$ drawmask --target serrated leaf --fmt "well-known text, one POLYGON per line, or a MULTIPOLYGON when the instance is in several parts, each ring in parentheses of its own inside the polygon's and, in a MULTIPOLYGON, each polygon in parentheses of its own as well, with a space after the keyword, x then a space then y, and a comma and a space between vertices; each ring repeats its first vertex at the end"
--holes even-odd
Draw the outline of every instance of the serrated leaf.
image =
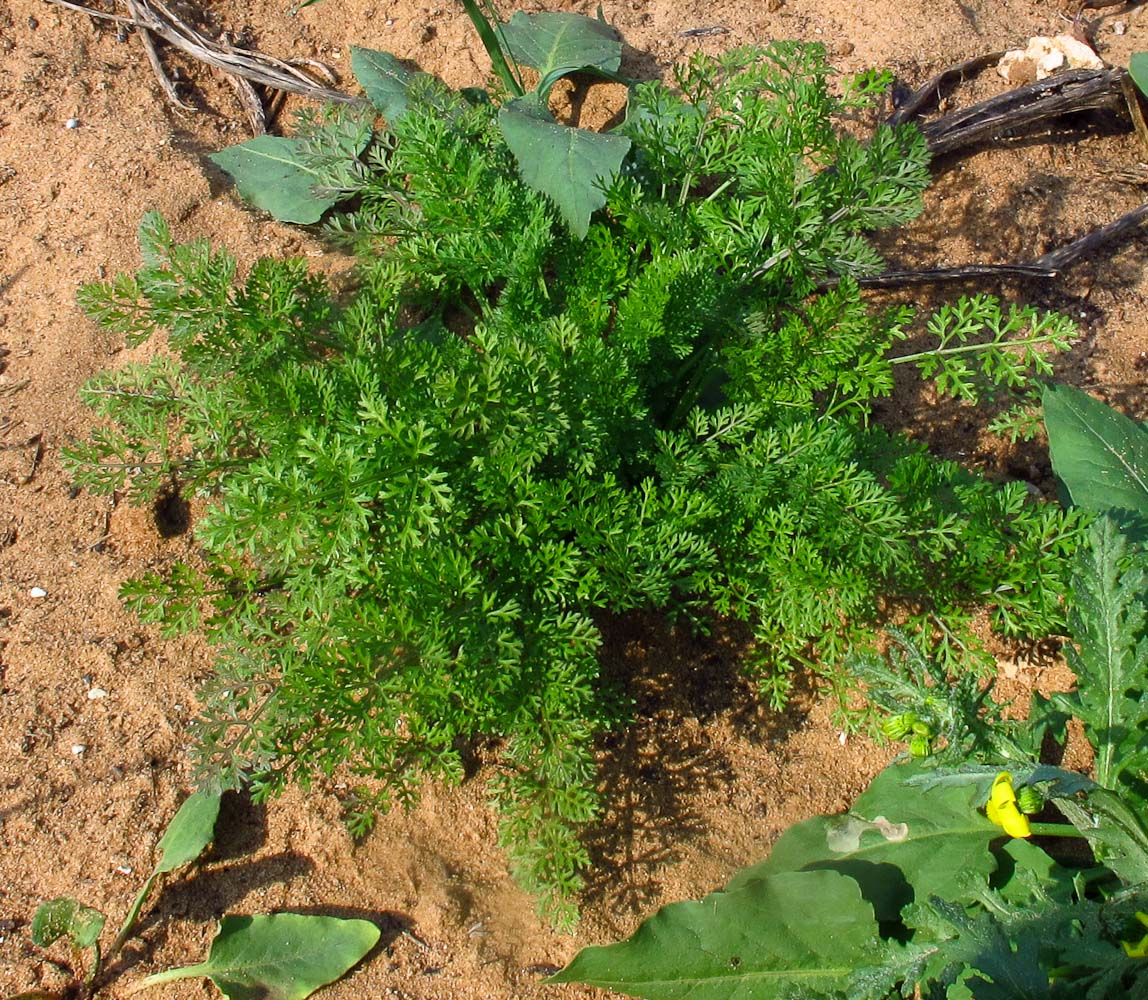
POLYGON ((183 802, 157 846, 160 857, 155 869, 156 874, 170 872, 197 859, 213 838, 221 803, 221 793, 195 792, 183 802))
POLYGON ((1078 389, 1063 384, 1045 387, 1042 398, 1053 468, 1065 487, 1072 502, 1086 510, 1099 513, 1116 510, 1143 518, 1148 517, 1148 429, 1078 389))
POLYGON ((352 72, 376 110, 392 125, 409 109, 411 85, 420 78, 431 78, 430 74, 405 67, 400 60, 390 53, 356 46, 351 46, 352 72))
POLYGON ((1069 625, 1077 646, 1066 648, 1066 658, 1078 681, 1075 693, 1059 697, 1056 701, 1081 719, 1086 735, 1096 752, 1096 783, 1114 790, 1124 769, 1143 764, 1148 748, 1148 707, 1142 698, 1148 681, 1148 644, 1143 635, 1146 618, 1145 597, 1148 593, 1148 560, 1139 552, 1130 556, 1128 543, 1110 517, 1103 517, 1089 528, 1089 544, 1080 552, 1073 580, 1069 625))
POLYGON ((540 77, 539 91, 544 97, 557 79, 570 73, 588 69, 608 73, 616 73, 621 63, 622 43, 616 30, 602 21, 577 14, 561 12, 543 12, 531 14, 518 11, 501 27, 502 37, 514 60, 538 70, 540 77))
POLYGON ((574 235, 581 239, 586 235, 592 213, 606 204, 605 189, 615 178, 630 147, 630 140, 623 136, 597 133, 558 124, 532 97, 507 102, 499 111, 499 123, 508 145, 515 157, 524 183, 551 198, 574 235))
POLYGON ((374 947, 380 936, 380 929, 370 921, 285 913, 269 915, 223 917, 206 962, 149 976, 141 985, 150 986, 181 979, 207 977, 231 1000, 302 1000, 321 987, 341 977, 374 947))
POLYGON ((896 921, 906 903, 933 895, 955 900, 972 898, 978 885, 984 886, 998 865, 988 845, 1003 834, 980 810, 984 798, 975 785, 941 785, 925 789, 905 783, 920 770, 918 765, 892 765, 878 775, 845 816, 817 817, 793 826, 782 835, 766 860, 739 873, 727 887, 732 890, 753 880, 785 871, 824 869, 836 870, 856 880, 881 921, 896 921))
POLYGON ((833 871, 786 872, 754 881, 735 891, 716 892, 699 901, 670 904, 644 922, 630 939, 610 946, 586 948, 549 982, 580 982, 651 1000, 764 1000, 792 996, 817 996, 840 990, 859 967, 878 963, 895 944, 881 940, 872 910, 852 880, 833 871))
POLYGON ((77 947, 82 949, 91 947, 96 943, 105 923, 105 916, 99 911, 84 905, 69 897, 59 897, 41 905, 34 915, 31 926, 31 936, 33 943, 40 947, 47 947, 62 937, 66 937, 77 947))
POLYGON ((318 195, 313 188, 323 179, 317 170, 307 165, 301 155, 299 142, 293 139, 264 135, 209 155, 209 159, 231 176, 241 196, 280 221, 302 224, 314 224, 343 197, 338 193, 318 195))

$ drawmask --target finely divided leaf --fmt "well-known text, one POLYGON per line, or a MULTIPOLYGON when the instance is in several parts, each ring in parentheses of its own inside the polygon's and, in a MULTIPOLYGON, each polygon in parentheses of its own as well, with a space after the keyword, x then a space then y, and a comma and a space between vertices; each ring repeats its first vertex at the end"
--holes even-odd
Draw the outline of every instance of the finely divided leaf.
POLYGON ((964 900, 974 893, 976 882, 983 886, 998 865, 988 845, 1003 834, 980 810, 984 797, 974 785, 941 785, 927 789, 905 783, 920 769, 913 764, 888 766, 856 801, 850 813, 834 817, 817 817, 790 828, 781 836, 767 859, 739 873, 727 888, 741 887, 754 879, 785 871, 832 869, 854 878, 861 887, 864 897, 873 904, 879 921, 896 921, 906 903, 934 895, 950 900, 964 900))
POLYGON ((544 95, 558 78, 579 70, 590 69, 614 74, 621 64, 622 43, 616 30, 604 22, 578 14, 558 12, 526 13, 518 10, 500 30, 514 60, 538 70, 541 80, 538 90, 544 95))
POLYGON ((591 214, 607 202, 604 189, 614 180, 630 147, 630 140, 622 136, 596 133, 559 124, 532 98, 524 98, 508 102, 499 110, 499 122, 508 146, 514 154, 524 183, 552 199, 575 236, 582 239, 587 233, 591 214))
POLYGON ((1043 391, 1043 403, 1053 468, 1064 484, 1073 503, 1091 512, 1124 511, 1148 518, 1148 429, 1078 389, 1063 385, 1050 385, 1043 391))
POLYGON ((148 977, 141 985, 150 986, 185 978, 209 977, 230 1000, 302 1000, 321 987, 341 977, 367 954, 379 939, 380 929, 370 921, 294 914, 223 917, 217 936, 212 943, 208 960, 197 965, 171 970, 148 977))
POLYGON ((879 963, 894 945, 880 940, 872 909, 851 879, 831 871, 787 872, 749 882, 736 891, 716 892, 699 901, 670 904, 644 922, 631 939, 610 946, 586 948, 550 982, 582 982, 650 1000, 763 1000, 794 996, 827 996, 843 989, 856 968, 879 963))
POLYGON ((264 135, 243 143, 228 147, 210 155, 209 159, 231 176, 242 196, 280 221, 304 224, 317 223, 326 211, 335 205, 342 195, 336 192, 322 195, 315 193, 314 187, 322 178, 319 172, 305 163, 297 140, 264 135))

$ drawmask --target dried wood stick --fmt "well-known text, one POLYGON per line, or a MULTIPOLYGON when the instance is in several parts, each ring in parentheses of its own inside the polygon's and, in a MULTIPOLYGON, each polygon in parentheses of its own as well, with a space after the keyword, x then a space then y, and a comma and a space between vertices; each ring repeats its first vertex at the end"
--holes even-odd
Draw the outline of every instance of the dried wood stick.
POLYGON ((45 0, 51 3, 94 17, 134 26, 148 31, 194 58, 224 72, 273 89, 291 92, 321 101, 337 103, 360 103, 362 99, 335 88, 317 83, 296 66, 252 50, 226 47, 204 35, 176 16, 158 0, 134 0, 133 17, 123 17, 66 0, 45 0))
POLYGON ((1034 278, 1048 280, 1058 278, 1068 269, 1083 260, 1091 257, 1104 246, 1119 241, 1137 230, 1148 218, 1148 203, 1129 212, 1110 223, 1068 244, 1027 263, 992 264, 976 264, 946 268, 886 271, 881 274, 858 279, 859 286, 871 288, 895 288, 921 284, 984 279, 1034 278))
MULTIPOLYGON (((186 104, 179 98, 174 85, 163 66, 150 33, 146 28, 140 28, 139 34, 149 63, 169 102, 174 106, 182 110, 194 112, 194 108, 186 104)), ((124 0, 133 18, 139 18, 140 13, 138 0, 124 0)))
POLYGON ((929 106, 940 98, 942 89, 949 84, 963 80, 968 74, 975 74, 998 62, 1004 55, 1003 51, 988 53, 965 60, 936 74, 913 92, 888 120, 888 124, 897 125, 917 118, 929 106))
POLYGON ((1015 89, 921 125, 921 129, 934 156, 945 155, 967 146, 973 145, 1068 114, 1085 111, 1104 110, 1118 113, 1126 106, 1122 89, 1123 69, 1111 68, 1099 70, 1076 69, 1057 73, 1044 80, 1015 89))

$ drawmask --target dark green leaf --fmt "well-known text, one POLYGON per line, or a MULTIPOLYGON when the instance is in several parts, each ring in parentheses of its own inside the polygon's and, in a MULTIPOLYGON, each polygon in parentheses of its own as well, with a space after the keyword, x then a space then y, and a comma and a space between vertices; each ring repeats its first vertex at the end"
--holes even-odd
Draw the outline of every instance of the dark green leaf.
POLYGON ((768 859, 740 872, 727 888, 737 888, 753 880, 785 871, 832 869, 856 879, 881 921, 896 921, 904 904, 933 895, 949 899, 967 899, 977 884, 984 886, 997 865, 988 845, 1003 834, 980 810, 984 798, 974 785, 941 785, 925 790, 905 783, 919 769, 914 765, 892 765, 876 777, 847 815, 832 817, 816 817, 788 829, 777 842, 768 859))
POLYGON ((351 69, 372 104, 387 121, 392 124, 407 111, 411 83, 418 77, 428 75, 404 66, 396 57, 389 53, 356 46, 351 46, 351 69))
POLYGON ((1067 490, 1072 503, 1096 513, 1117 510, 1148 518, 1148 430, 1109 406, 1071 386, 1053 385, 1044 389, 1043 402, 1053 468, 1067 490))
POLYGON ((31 923, 31 938, 38 947, 47 947, 65 935, 77 947, 82 949, 93 946, 98 939, 105 922, 105 915, 68 897, 59 897, 41 905, 37 910, 31 923))
POLYGON ((622 43, 615 29, 601 21, 577 14, 561 12, 545 12, 529 14, 518 10, 502 28, 502 34, 514 60, 538 70, 541 79, 539 90, 544 96, 555 80, 570 73, 587 69, 608 73, 615 73, 620 66, 622 43))
POLYGON ((1130 57, 1128 72, 1133 81, 1143 94, 1148 95, 1148 52, 1137 52, 1130 57))
POLYGON ((499 122, 507 142, 517 161, 524 183, 553 199, 573 234, 580 238, 587 234, 591 214, 605 204, 605 188, 614 180, 630 147, 630 140, 622 136, 601 134, 560 125, 533 99, 523 98, 509 102, 499 111, 499 122))
POLYGON ((786 872, 753 881, 734 892, 715 892, 701 901, 670 904, 646 921, 629 940, 613 945, 583 949, 551 982, 581 982, 652 1000, 687 997, 691 1000, 764 1000, 793 996, 818 996, 843 987, 856 968, 878 962, 894 945, 880 940, 872 909, 851 879, 830 871, 786 872))
POLYGON ((167 971, 148 977, 142 985, 149 986, 186 978, 209 977, 230 1000, 302 1000, 321 987, 341 977, 367 954, 380 938, 380 928, 368 921, 285 913, 287 914, 224 917, 210 950, 209 959, 200 964, 167 971))
POLYGON ((301 154, 299 143, 293 139, 264 135, 209 155, 210 159, 233 179, 240 194, 254 205, 268 212, 279 221, 306 224, 317 223, 324 213, 340 200, 340 193, 317 194, 314 187, 322 178, 319 171, 307 165, 301 154))

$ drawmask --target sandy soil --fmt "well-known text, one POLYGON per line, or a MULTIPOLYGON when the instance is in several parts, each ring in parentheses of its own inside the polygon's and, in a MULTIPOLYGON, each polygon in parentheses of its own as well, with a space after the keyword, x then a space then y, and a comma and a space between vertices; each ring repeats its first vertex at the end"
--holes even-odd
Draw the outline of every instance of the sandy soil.
MULTIPOLYGON (((210 652, 194 641, 164 642, 119 606, 121 581, 178 556, 194 544, 191 533, 164 538, 152 512, 75 493, 58 461, 60 448, 92 424, 76 393, 83 380, 124 359, 123 345, 81 317, 74 300, 78 285, 137 265, 135 229, 145 210, 161 210, 179 237, 223 240, 240 257, 324 253, 317 238, 242 207, 204 155, 247 136, 245 119, 227 83, 202 66, 168 55, 193 115, 168 108, 136 40, 78 13, 35 0, 0 3, 0 995, 62 984, 62 950, 48 957, 30 945, 28 920, 43 899, 73 893, 119 920, 154 861, 153 848, 188 785, 185 750, 198 680, 210 669, 210 652)), ((735 869, 764 855, 781 828, 815 813, 842 809, 885 761, 885 753, 856 738, 841 742, 824 705, 806 695, 783 717, 756 708, 724 647, 669 634, 653 620, 614 627, 609 653, 632 673, 641 714, 639 725, 602 746, 608 814, 590 838, 597 863, 584 896, 584 921, 573 936, 552 932, 508 877, 480 782, 430 791, 415 811, 387 816, 364 842, 354 845, 341 824, 336 788, 289 794, 261 808, 231 800, 207 863, 164 888, 104 995, 119 997, 146 972, 201 959, 219 915, 285 909, 371 917, 385 929, 383 944, 358 971, 323 995, 448 1000, 598 996, 592 991, 539 985, 582 945, 628 932, 654 905, 718 887, 735 869)), ((646 76, 694 52, 789 36, 824 41, 843 70, 885 65, 911 86, 955 61, 1069 27, 1056 0, 605 0, 603 11, 627 39, 627 70, 646 76)), ((1145 155, 1125 132, 1087 121, 1067 137, 995 146, 939 168, 925 218, 886 246, 901 266, 1032 258, 1138 205, 1143 194, 1111 174, 1145 155)), ((458 6, 445 0, 331 0, 292 14, 285 0, 225 0, 209 5, 209 20, 274 55, 323 59, 346 77, 351 43, 390 50, 459 85, 483 84, 489 67, 458 6)), ((1064 365, 1065 378, 1143 413, 1148 321, 1144 236, 1051 284, 1002 290, 1070 313, 1081 323, 1081 343, 1064 365)), ((909 385, 888 418, 997 473, 1045 479, 1048 467, 1040 451, 1003 452, 974 435, 964 415, 934 408, 909 385)), ((1117 65, 1148 44, 1148 19, 1136 6, 1087 12, 1100 54, 1117 65)), ((1019 689, 1048 681, 1048 667, 1007 650, 1007 675, 1019 689)), ((153 992, 157 998, 201 997, 213 988, 189 981, 153 992)), ((960 102, 1007 86, 991 74, 955 97, 960 102)), ((593 13, 594 3, 545 4, 593 13)))

